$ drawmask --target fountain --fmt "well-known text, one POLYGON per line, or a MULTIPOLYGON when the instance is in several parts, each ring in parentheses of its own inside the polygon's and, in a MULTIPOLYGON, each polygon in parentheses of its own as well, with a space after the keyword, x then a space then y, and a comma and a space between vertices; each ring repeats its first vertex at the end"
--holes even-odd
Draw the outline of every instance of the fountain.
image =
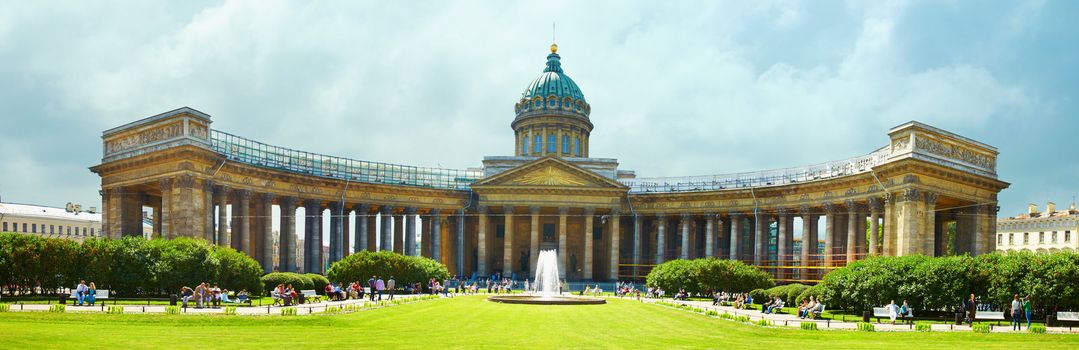
POLYGON ((559 279, 557 254, 556 250, 545 250, 540 252, 537 259, 535 279, 532 285, 535 289, 534 291, 525 291, 526 295, 499 295, 487 297, 489 301, 504 303, 531 304, 558 305, 601 304, 606 304, 605 299, 573 296, 562 296, 561 283, 559 279))

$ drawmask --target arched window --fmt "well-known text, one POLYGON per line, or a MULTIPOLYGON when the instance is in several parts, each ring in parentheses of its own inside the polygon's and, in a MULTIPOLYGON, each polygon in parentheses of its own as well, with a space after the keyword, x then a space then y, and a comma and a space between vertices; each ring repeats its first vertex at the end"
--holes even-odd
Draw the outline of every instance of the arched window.
POLYGON ((547 152, 550 153, 555 153, 556 151, 556 144, 557 140, 555 135, 554 134, 550 134, 548 135, 547 146, 547 152))
POLYGON ((581 140, 579 137, 575 139, 574 150, 574 154, 579 157, 582 156, 581 145, 581 140))
POLYGON ((534 106, 535 108, 539 108, 542 107, 542 99, 537 98, 534 102, 534 106))
POLYGON ((567 135, 563 135, 562 140, 562 152, 568 154, 570 153, 569 140, 569 136, 567 135))
POLYGON ((534 140, 533 153, 537 154, 537 155, 541 153, 542 151, 542 139, 540 135, 534 135, 533 140, 534 140))
POLYGON ((522 148, 521 146, 522 151, 522 155, 528 155, 529 149, 529 139, 526 134, 526 136, 522 138, 522 148))

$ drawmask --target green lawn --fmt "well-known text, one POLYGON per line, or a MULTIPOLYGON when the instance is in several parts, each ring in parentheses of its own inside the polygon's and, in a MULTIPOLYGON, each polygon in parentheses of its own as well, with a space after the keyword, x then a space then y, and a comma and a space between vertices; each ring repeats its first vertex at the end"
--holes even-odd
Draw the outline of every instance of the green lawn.
POLYGON ((486 302, 482 296, 419 302, 341 315, 280 317, 69 314, 28 313, 0 313, 0 348, 164 348, 205 346, 209 348, 309 348, 313 345, 323 348, 436 348, 445 346, 455 348, 745 348, 750 349, 826 348, 1003 349, 1027 348, 1050 349, 1079 348, 1079 335, 1059 335, 946 333, 865 333, 846 331, 807 331, 759 327, 735 323, 675 309, 628 300, 610 300, 608 305, 561 306, 508 305, 486 302))

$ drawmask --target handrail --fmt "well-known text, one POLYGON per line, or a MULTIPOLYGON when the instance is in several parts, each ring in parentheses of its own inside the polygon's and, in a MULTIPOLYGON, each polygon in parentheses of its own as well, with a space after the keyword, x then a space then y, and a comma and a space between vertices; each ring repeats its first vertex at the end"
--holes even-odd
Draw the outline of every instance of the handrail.
POLYGON ((630 193, 658 193, 710 191, 728 189, 736 189, 783 185, 814 181, 869 172, 873 167, 885 163, 890 155, 890 149, 886 146, 866 155, 840 160, 797 167, 740 173, 696 176, 674 177, 663 177, 620 179, 619 182, 630 187, 630 193))
POLYGON ((211 130, 211 149, 232 161, 267 168, 309 175, 367 183, 374 183, 457 190, 468 190, 470 184, 483 177, 483 171, 420 167, 349 159, 296 150, 267 144, 216 130, 211 130))

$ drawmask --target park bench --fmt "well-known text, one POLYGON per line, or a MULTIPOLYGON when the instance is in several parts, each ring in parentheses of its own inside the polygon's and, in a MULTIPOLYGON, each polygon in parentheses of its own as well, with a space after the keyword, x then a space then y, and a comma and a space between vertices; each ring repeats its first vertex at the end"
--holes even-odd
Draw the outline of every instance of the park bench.
MULTIPOLYGON (((878 323, 880 323, 880 319, 885 318, 890 318, 889 313, 887 307, 873 307, 873 317, 876 318, 878 323)), ((907 315, 897 314, 898 318, 899 318, 905 321, 912 321, 912 317, 913 317, 912 313, 908 308, 907 315)))
POLYGON ((810 311, 808 316, 812 319, 816 319, 821 317, 823 313, 826 309, 826 305, 824 304, 820 304, 820 309, 819 311, 815 310, 810 311))
POLYGON ((317 294, 315 290, 301 290, 302 297, 304 298, 304 303, 316 302, 320 302, 321 301, 321 297, 317 294))
POLYGON ((1056 320, 1059 322, 1079 322, 1079 312, 1056 312, 1056 320))
POLYGON ((997 325, 1001 324, 999 321, 1005 321, 1006 319, 1004 315, 1004 311, 977 311, 975 315, 975 321, 981 320, 985 320, 998 321, 997 325))
MULTIPOLYGON (((102 300, 109 299, 110 291, 105 289, 101 289, 96 291, 96 300, 102 300)), ((73 306, 77 305, 78 300, 77 299, 76 291, 72 291, 69 297, 72 300, 73 306)))

